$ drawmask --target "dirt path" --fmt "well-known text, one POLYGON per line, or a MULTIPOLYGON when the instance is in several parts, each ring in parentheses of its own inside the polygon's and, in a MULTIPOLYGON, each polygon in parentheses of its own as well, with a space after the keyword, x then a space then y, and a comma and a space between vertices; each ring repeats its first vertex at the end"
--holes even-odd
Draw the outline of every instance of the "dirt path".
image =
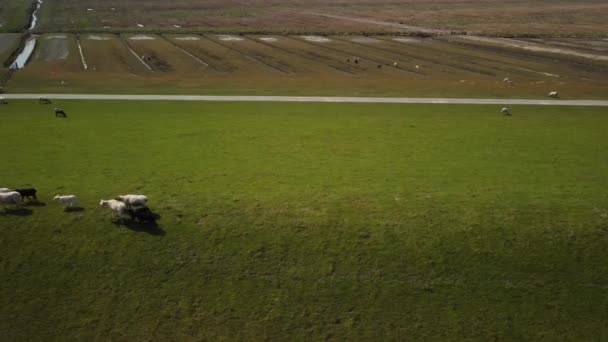
POLYGON ((296 96, 210 96, 188 95, 123 95, 101 94, 2 94, 5 99, 38 99, 43 96, 51 99, 74 100, 134 100, 147 101, 151 100, 158 101, 195 101, 218 102, 303 102, 326 103, 383 103, 406 104, 469 104, 492 105, 526 105, 555 106, 599 106, 608 107, 608 100, 545 100, 523 99, 483 99, 461 98, 393 98, 371 97, 318 97, 296 96))
POLYGON ((557 54, 567 55, 601 61, 608 61, 608 56, 598 54, 581 52, 570 49, 554 47, 530 42, 506 38, 494 38, 475 36, 460 36, 457 38, 468 40, 508 47, 526 50, 535 52, 539 52, 557 54))
POLYGON ((440 35, 449 34, 450 31, 445 30, 433 29, 416 26, 384 21, 362 18, 346 16, 313 12, 309 12, 295 11, 301 14, 305 14, 318 16, 335 19, 375 25, 394 28, 402 29, 432 34, 436 34, 440 35))

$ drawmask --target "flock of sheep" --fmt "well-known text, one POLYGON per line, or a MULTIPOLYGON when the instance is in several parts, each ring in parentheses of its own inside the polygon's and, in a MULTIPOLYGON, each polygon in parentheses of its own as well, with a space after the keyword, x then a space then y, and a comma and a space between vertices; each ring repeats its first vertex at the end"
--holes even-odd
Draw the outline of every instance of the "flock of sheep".
MULTIPOLYGON (((132 219, 141 222, 155 222, 157 217, 148 207, 148 196, 137 194, 118 195, 115 199, 105 200, 101 199, 98 206, 109 208, 112 212, 112 219, 121 219, 124 214, 128 214, 132 219)), ((20 208, 25 199, 38 201, 36 196, 37 190, 32 188, 26 189, 18 189, 12 190, 8 188, 0 188, 0 205, 4 205, 6 211, 8 205, 13 205, 20 208)), ((52 199, 63 205, 64 210, 75 207, 79 201, 76 195, 55 195, 52 199)))

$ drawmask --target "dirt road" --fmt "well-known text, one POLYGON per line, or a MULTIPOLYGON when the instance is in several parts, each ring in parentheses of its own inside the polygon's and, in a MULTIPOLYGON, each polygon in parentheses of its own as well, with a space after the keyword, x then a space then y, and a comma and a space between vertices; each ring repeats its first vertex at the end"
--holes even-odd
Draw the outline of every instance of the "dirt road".
POLYGON ((608 100, 581 100, 535 99, 486 99, 464 98, 394 98, 372 97, 329 97, 285 96, 214 96, 192 95, 124 95, 102 94, 1 94, 5 99, 38 99, 42 97, 59 100, 126 100, 149 101, 196 101, 219 102, 305 102, 328 103, 383 103, 406 104, 469 104, 492 105, 510 105, 573 106, 608 106, 608 100))

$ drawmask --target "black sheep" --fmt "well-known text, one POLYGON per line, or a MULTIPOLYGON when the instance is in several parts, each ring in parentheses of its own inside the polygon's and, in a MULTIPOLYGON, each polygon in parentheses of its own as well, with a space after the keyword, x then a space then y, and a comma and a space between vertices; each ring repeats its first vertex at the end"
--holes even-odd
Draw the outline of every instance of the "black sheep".
POLYGON ((33 200, 38 201, 37 197, 36 196, 37 190, 34 188, 27 188, 23 189, 15 189, 14 191, 18 192, 22 197, 22 201, 26 198, 31 201, 33 200))
POLYGON ((54 111, 56 117, 67 117, 67 116, 64 110, 60 108, 55 108, 54 111))
POLYGON ((148 208, 146 207, 141 207, 143 208, 133 209, 127 209, 127 213, 131 218, 133 221, 137 221, 141 223, 155 223, 158 217, 158 215, 153 212, 148 208))

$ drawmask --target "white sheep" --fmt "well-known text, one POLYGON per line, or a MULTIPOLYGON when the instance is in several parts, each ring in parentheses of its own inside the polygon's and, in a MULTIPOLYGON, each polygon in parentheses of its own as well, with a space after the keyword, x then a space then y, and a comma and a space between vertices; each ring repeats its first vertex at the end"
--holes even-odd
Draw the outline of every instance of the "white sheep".
POLYGON ((116 200, 123 202, 128 206, 126 207, 138 206, 147 207, 148 205, 148 198, 144 195, 129 194, 125 195, 120 195, 116 197, 116 200))
POLYGON ((398 62, 394 62, 393 65, 393 67, 398 67, 398 62))
POLYGON ((3 205, 13 205, 20 206, 21 204, 22 198, 20 194, 18 192, 14 191, 10 191, 8 192, 4 192, 0 193, 0 204, 3 205))
POLYGON ((558 92, 556 91, 552 91, 546 96, 554 98, 558 98, 559 96, 558 92))
POLYGON ((100 199, 100 207, 106 207, 111 209, 112 211, 112 218, 120 218, 122 215, 127 209, 126 205, 122 202, 113 199, 107 200, 100 199))
POLYGON ((505 115, 510 116, 511 114, 508 108, 507 107, 503 107, 501 110, 501 113, 505 115))
POLYGON ((12 191, 13 190, 11 190, 8 188, 0 188, 0 193, 4 193, 12 191))
POLYGON ((418 70, 420 68, 419 65, 415 65, 415 68, 418 70))
POLYGON ((508 77, 506 78, 505 79, 504 77, 503 82, 508 83, 511 81, 508 77))
POLYGON ((56 201, 60 202, 64 207, 64 208, 71 207, 75 206, 77 203, 77 197, 74 195, 57 195, 52 198, 56 201))

